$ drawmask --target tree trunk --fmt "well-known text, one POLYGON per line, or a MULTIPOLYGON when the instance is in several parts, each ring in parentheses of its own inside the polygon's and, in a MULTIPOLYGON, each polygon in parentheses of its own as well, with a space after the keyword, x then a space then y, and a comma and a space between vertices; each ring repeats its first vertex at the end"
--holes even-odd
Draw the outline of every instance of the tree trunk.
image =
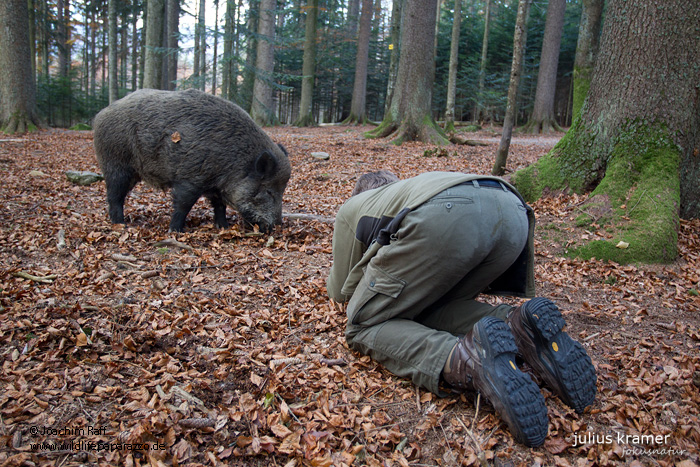
POLYGON ((522 71, 522 62, 527 39, 527 24, 530 4, 532 0, 519 0, 514 36, 513 55, 505 118, 504 122, 502 135, 496 155, 494 165, 492 169, 492 174, 498 176, 502 176, 505 172, 508 154, 510 145, 517 107, 517 97, 519 84, 522 71))
POLYGON ((206 89, 206 52, 207 44, 206 21, 205 15, 206 13, 206 0, 200 0, 198 21, 200 32, 199 41, 200 39, 199 48, 200 51, 199 56, 199 75, 200 79, 198 88, 204 92, 206 89))
POLYGON ((120 20, 122 25, 120 39, 119 61, 120 65, 119 74, 119 88, 125 90, 127 87, 127 69, 128 47, 128 33, 129 15, 128 10, 122 8, 122 14, 120 20))
POLYGON ((449 144, 441 129, 436 124, 431 114, 432 93, 434 73, 434 43, 437 0, 405 0, 401 30, 411 33, 402 34, 397 79, 389 113, 385 117, 381 125, 366 136, 381 137, 390 136, 394 144, 415 140, 437 144, 449 144))
MULTIPOLYGON (((97 70, 97 52, 96 54, 97 46, 97 32, 96 28, 91 28, 90 41, 90 64, 89 91, 89 95, 94 99, 96 90, 97 70)), ((96 24, 96 12, 92 8, 90 11, 90 24, 96 24)))
POLYGON ((35 109, 36 95, 36 90, 32 73, 28 26, 28 7, 27 0, 2 0, 0 4, 0 62, 0 119, 0 128, 7 133, 23 133, 39 126, 35 109))
POLYGON ((91 32, 90 29, 90 6, 86 5, 83 23, 83 27, 85 31, 85 44, 83 48, 83 84, 85 91, 85 102, 90 102, 89 86, 90 66, 90 57, 89 48, 91 32))
POLYGON ((373 0, 362 0, 362 6, 358 39, 354 82, 350 116, 346 119, 344 123, 357 123, 362 124, 367 122, 366 107, 367 76, 369 53, 369 42, 371 30, 371 24, 373 12, 373 0))
POLYGON ((193 66, 193 71, 190 77, 191 82, 193 89, 199 89, 200 71, 200 57, 201 51, 200 47, 201 43, 200 37, 202 28, 200 24, 199 18, 199 14, 198 12, 195 18, 194 31, 193 66))
POLYGON ((484 32, 482 42, 482 48, 479 73, 478 88, 472 121, 477 124, 480 120, 483 106, 486 69, 488 50, 490 23, 490 18, 491 0, 486 0, 484 32))
POLYGON ((34 0, 28 0, 28 13, 29 17, 28 19, 29 27, 28 31, 29 35, 29 40, 31 63, 33 81, 36 79, 37 70, 36 63, 37 65, 36 54, 36 16, 35 18, 36 6, 34 0))
POLYGON ((144 79, 143 88, 161 89, 162 80, 162 61, 164 10, 164 0, 148 0, 147 30, 146 33, 146 54, 144 68, 144 79))
POLYGON ((554 113, 554 101, 556 89, 557 71, 566 4, 566 0, 549 0, 538 75, 537 87, 533 112, 529 122, 525 126, 524 131, 533 134, 546 134, 556 131, 564 131, 556 121, 554 113))
POLYGON ((316 36, 318 9, 318 4, 319 0, 308 0, 306 11, 305 38, 303 60, 303 67, 302 90, 299 119, 293 124, 296 126, 311 126, 315 124, 312 107, 316 64, 316 36))
POLYGON ((56 38, 58 53, 58 65, 59 75, 65 78, 68 74, 68 68, 70 60, 68 56, 67 31, 67 19, 64 19, 65 2, 69 0, 57 0, 56 38))
POLYGON ((578 223, 595 222, 597 228, 612 233, 610 241, 594 241, 573 250, 580 256, 624 262, 663 262, 673 260, 677 254, 677 232, 680 215, 700 218, 700 98, 698 93, 700 53, 697 32, 700 28, 700 11, 695 0, 671 0, 661 3, 651 0, 610 0, 607 7, 600 47, 588 95, 574 125, 553 150, 534 165, 517 173, 514 181, 529 200, 540 196, 545 189, 570 189, 577 192, 593 191, 582 210, 588 214, 578 219, 578 223), (627 242, 628 248, 615 248, 619 241, 627 242))
POLYGON ((166 90, 175 90, 177 86, 177 79, 179 51, 179 27, 180 5, 179 0, 167 0, 167 33, 166 45, 168 49, 167 84, 166 90))
POLYGON ((218 71, 217 67, 218 49, 219 32, 218 28, 219 18, 219 0, 214 0, 215 6, 215 11, 214 44, 212 66, 212 94, 216 96, 217 86, 217 77, 218 71))
POLYGON ((347 35, 350 40, 354 40, 357 36, 358 24, 358 19, 360 15, 360 0, 348 0, 348 10, 346 26, 347 26, 347 35))
POLYGON ((258 24, 258 36, 256 58, 256 75, 253 90, 253 100, 251 110, 251 117, 259 124, 265 126, 273 125, 277 122, 272 104, 273 104, 272 88, 270 83, 274 82, 273 72, 274 68, 274 51, 276 8, 276 0, 261 0, 258 24))
POLYGON ((573 118, 575 119, 579 114, 589 88, 596 57, 599 45, 600 33, 604 0, 583 0, 583 7, 580 21, 573 76, 573 118))
POLYGON ((455 0, 454 7, 454 15, 451 42, 451 47, 448 77, 448 83, 446 103, 445 120, 444 128, 447 133, 452 133, 456 130, 454 125, 455 117, 455 110, 456 90, 459 44, 461 19, 461 0, 455 0))
POLYGON ((233 56, 233 37, 235 28, 234 24, 235 18, 235 0, 227 0, 225 14, 224 37, 222 64, 222 87, 221 94, 224 99, 230 99, 233 93, 231 93, 231 84, 233 81, 232 64, 233 56))
POLYGON ((118 71, 117 52, 118 47, 117 40, 117 0, 109 0, 108 7, 108 20, 109 36, 108 40, 109 68, 109 103, 115 102, 118 98, 118 82, 117 69, 118 71))
POLYGON ((242 5, 242 0, 239 0, 237 7, 234 0, 227 0, 227 5, 225 29, 222 77, 222 94, 224 98, 232 101, 236 100, 237 88, 239 39, 238 18, 240 17, 239 12, 242 5))
POLYGON ((389 70, 387 84, 387 88, 384 113, 385 117, 389 114, 394 92, 399 60, 400 46, 401 21, 403 8, 403 0, 393 0, 391 24, 391 39, 390 50, 391 48, 389 70))
POLYGON ((243 80, 238 98, 238 102, 245 110, 250 111, 252 106, 252 101, 255 73, 254 71, 256 60, 257 39, 255 34, 257 22, 259 5, 259 0, 249 0, 248 16, 247 21, 247 43, 245 56, 246 58, 243 74, 243 80))
POLYGON ((138 79, 138 52, 139 48, 138 46, 139 42, 137 25, 139 8, 138 9, 139 0, 133 0, 132 13, 132 77, 131 90, 134 91, 137 89, 138 79))

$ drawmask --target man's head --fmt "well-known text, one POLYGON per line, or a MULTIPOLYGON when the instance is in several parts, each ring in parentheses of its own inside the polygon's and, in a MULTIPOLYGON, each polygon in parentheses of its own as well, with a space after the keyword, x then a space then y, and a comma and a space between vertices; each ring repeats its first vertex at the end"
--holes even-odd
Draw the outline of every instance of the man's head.
POLYGON ((356 184, 351 196, 353 196, 368 190, 377 188, 382 186, 400 180, 395 174, 385 170, 378 170, 380 171, 370 172, 363 175, 357 180, 356 184))

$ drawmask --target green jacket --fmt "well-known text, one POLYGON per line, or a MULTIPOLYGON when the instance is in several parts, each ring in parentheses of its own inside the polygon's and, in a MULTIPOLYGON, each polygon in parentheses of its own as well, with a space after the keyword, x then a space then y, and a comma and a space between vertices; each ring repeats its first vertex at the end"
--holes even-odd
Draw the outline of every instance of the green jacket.
MULTIPOLYGON (((522 199, 515 188, 500 178, 473 174, 442 172, 428 172, 412 178, 392 183, 376 189, 366 191, 350 198, 340 209, 336 217, 333 239, 333 263, 327 282, 328 295, 335 300, 341 302, 349 300, 363 275, 363 269, 380 248, 389 241, 392 229, 398 229, 401 220, 407 212, 416 208, 434 196, 451 187, 476 179, 493 179, 503 183, 522 199)), ((535 293, 534 276, 534 226, 535 220, 533 210, 523 201, 527 209, 529 231, 527 246, 514 265, 490 285, 484 293, 500 295, 510 295, 522 297, 533 297, 535 293)))

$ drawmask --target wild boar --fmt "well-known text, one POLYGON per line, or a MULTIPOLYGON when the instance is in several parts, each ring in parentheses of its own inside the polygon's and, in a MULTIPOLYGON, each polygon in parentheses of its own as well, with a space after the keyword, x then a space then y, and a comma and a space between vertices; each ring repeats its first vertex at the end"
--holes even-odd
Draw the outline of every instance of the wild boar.
POLYGON ((173 210, 170 225, 170 231, 183 231, 187 214, 202 195, 208 198, 214 209, 214 222, 218 227, 227 228, 226 205, 233 207, 247 223, 267 232, 282 221, 282 197, 291 173, 291 167, 285 147, 277 144, 238 106, 221 98, 197 90, 177 91, 162 91, 146 89, 134 92, 108 106, 97 114, 94 120, 94 144, 97 160, 105 178, 110 219, 112 223, 124 223, 124 202, 128 193, 141 180, 154 187, 172 190, 173 210))

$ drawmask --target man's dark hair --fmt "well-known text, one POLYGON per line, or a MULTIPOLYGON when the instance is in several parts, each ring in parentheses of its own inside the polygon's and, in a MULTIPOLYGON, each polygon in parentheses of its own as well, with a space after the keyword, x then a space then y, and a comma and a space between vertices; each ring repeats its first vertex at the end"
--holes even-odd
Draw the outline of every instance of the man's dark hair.
POLYGON ((364 174, 357 180, 356 184, 351 196, 353 196, 368 190, 380 187, 387 184, 400 180, 395 174, 385 170, 378 170, 380 171, 371 172, 364 174))

